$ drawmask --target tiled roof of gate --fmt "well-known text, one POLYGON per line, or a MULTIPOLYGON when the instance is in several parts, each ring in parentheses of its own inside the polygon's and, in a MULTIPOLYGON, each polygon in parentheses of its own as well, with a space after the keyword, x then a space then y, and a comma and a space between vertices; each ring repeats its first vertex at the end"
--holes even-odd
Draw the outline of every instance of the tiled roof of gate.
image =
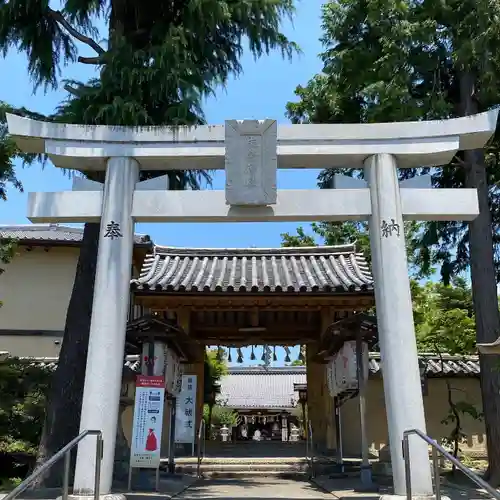
POLYGON ((295 407, 297 400, 297 396, 294 391, 294 383, 307 383, 305 367, 282 367, 274 368, 254 367, 235 367, 229 369, 229 373, 220 380, 221 390, 219 398, 222 404, 232 408, 281 409, 295 407))
POLYGON ((146 257, 139 278, 132 280, 132 287, 141 290, 156 289, 165 291, 188 292, 214 291, 219 292, 350 292, 373 290, 373 278, 364 256, 356 250, 355 244, 339 246, 307 247, 289 247, 270 249, 253 248, 239 249, 202 249, 163 247, 156 246, 154 252, 146 257))
MULTIPOLYGON (((21 242, 55 243, 73 245, 78 245, 83 240, 83 228, 79 227, 73 227, 56 224, 36 224, 14 225, 0 225, 0 239, 15 239, 21 242)), ((145 244, 152 245, 150 238, 146 235, 135 235, 135 244, 145 244)))

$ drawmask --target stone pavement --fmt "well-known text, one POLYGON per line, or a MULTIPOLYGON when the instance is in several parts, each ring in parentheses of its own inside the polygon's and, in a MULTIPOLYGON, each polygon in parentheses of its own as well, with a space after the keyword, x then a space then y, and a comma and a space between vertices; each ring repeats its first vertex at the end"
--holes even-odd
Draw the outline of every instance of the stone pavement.
MULTIPOLYGON (((117 488, 113 489, 113 493, 123 493, 128 500, 168 500, 182 493, 184 490, 197 481, 193 476, 183 475, 178 474, 174 476, 162 475, 160 478, 160 491, 156 492, 152 491, 154 487, 154 480, 152 479, 146 484, 147 488, 136 488, 136 491, 128 492, 124 489, 117 488)), ((29 490, 21 494, 17 500, 54 500, 61 496, 62 490, 58 488, 56 489, 47 489, 29 490)), ((0 500, 6 496, 6 492, 0 492, 0 500)))
MULTIPOLYGON (((128 500, 167 500, 176 497, 198 480, 192 476, 180 474, 176 474, 175 476, 161 475, 159 492, 149 491, 140 491, 128 492, 124 490, 122 491, 128 500)), ((152 490, 155 482, 151 481, 152 490)), ((119 492, 119 489, 114 489, 113 492, 119 492)))
POLYGON ((220 479, 199 480, 189 488, 174 498, 178 500, 217 499, 219 500, 242 499, 253 500, 282 498, 285 499, 299 499, 322 500, 327 499, 331 500, 332 496, 313 484, 305 480, 300 480, 294 479, 290 480, 268 477, 262 478, 220 479))
MULTIPOLYGON (((381 495, 393 493, 388 486, 380 485, 377 491, 363 491, 358 477, 332 478, 329 476, 319 476, 314 479, 314 483, 321 487, 324 490, 330 492, 330 495, 338 499, 353 500, 378 500, 381 495)), ((441 491, 441 496, 446 497, 450 500, 480 500, 491 499, 491 496, 483 490, 476 488, 469 483, 463 484, 453 484, 447 481, 442 478, 441 491)))

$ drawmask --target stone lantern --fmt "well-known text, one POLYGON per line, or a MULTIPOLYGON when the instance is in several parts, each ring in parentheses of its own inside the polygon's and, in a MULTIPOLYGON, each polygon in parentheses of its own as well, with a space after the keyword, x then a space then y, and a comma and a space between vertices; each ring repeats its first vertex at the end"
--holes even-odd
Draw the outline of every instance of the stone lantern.
POLYGON ((294 389, 298 394, 298 400, 301 406, 302 410, 302 428, 303 438, 306 439, 307 433, 306 409, 308 395, 307 384, 294 384, 294 389))

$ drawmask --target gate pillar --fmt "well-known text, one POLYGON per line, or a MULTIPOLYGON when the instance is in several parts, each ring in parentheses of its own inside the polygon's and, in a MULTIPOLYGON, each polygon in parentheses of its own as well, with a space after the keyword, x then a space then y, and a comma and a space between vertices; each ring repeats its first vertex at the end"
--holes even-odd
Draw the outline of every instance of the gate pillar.
POLYGON ((318 343, 310 343, 307 347, 307 366, 306 371, 307 377, 308 399, 308 418, 311 422, 313 430, 313 436, 316 452, 329 453, 335 449, 335 435, 333 401, 329 394, 328 389, 326 375, 326 365, 318 362, 313 359, 318 350, 318 343))

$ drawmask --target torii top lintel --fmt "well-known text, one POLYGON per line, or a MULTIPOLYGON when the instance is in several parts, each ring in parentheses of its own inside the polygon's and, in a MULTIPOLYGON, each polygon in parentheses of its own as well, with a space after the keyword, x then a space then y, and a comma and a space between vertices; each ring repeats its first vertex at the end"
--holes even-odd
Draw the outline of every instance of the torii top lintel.
POLYGON ((361 168, 365 159, 373 154, 386 153, 394 155, 400 168, 447 164, 458 150, 482 148, 492 135, 496 127, 499 108, 472 116, 438 121, 403 122, 368 124, 340 124, 276 125, 275 120, 227 120, 225 125, 186 127, 128 127, 61 124, 33 120, 7 113, 8 130, 21 150, 30 153, 46 153, 56 166, 79 170, 105 170, 107 157, 135 157, 143 170, 163 170, 224 169, 229 135, 237 129, 242 136, 265 135, 267 129, 271 129, 270 140, 276 142, 277 168, 307 168, 344 167, 361 168))

